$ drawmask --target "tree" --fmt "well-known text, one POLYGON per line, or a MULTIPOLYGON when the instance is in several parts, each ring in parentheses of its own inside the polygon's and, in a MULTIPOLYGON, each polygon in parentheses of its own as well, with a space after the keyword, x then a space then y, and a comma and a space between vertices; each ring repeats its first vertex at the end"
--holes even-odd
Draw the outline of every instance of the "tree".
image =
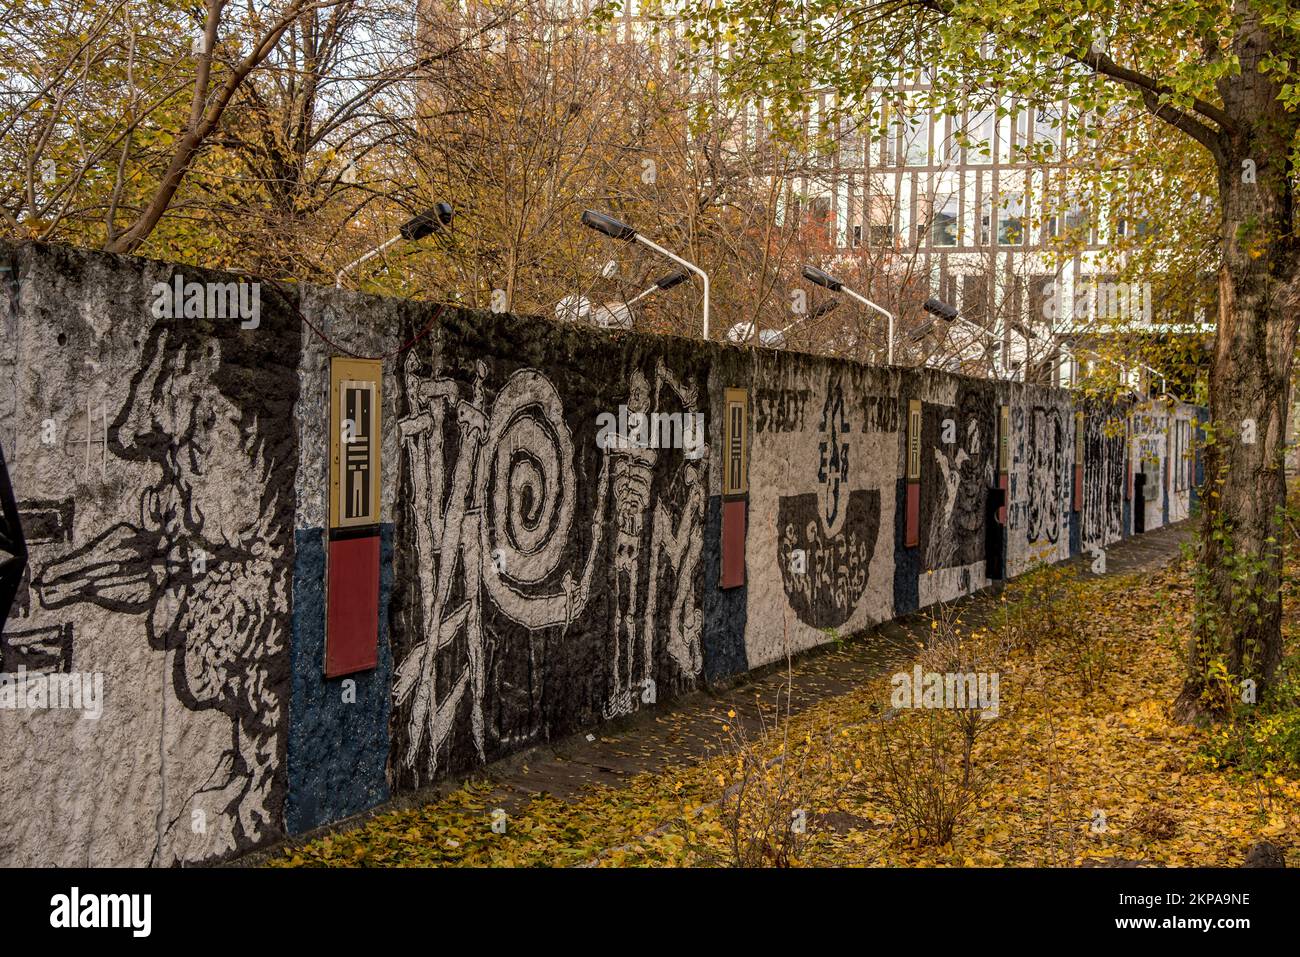
POLYGON ((720 50, 716 63, 734 96, 762 99, 792 116, 817 88, 837 91, 844 110, 880 118, 871 101, 883 90, 895 95, 924 69, 931 82, 931 97, 951 107, 996 103, 1003 92, 1045 100, 1066 95, 1078 124, 1127 106, 1144 110, 1209 155, 1217 191, 1217 331, 1210 377, 1210 418, 1200 555, 1203 571, 1188 679, 1176 705, 1183 719, 1223 711, 1227 703, 1213 674, 1267 685, 1281 660, 1280 523, 1285 500, 1283 459, 1300 296, 1300 238, 1296 234, 1297 135, 1300 130, 1300 10, 1289 0, 1158 0, 1137 5, 1108 0, 703 0, 673 14, 686 17, 700 46, 720 50))

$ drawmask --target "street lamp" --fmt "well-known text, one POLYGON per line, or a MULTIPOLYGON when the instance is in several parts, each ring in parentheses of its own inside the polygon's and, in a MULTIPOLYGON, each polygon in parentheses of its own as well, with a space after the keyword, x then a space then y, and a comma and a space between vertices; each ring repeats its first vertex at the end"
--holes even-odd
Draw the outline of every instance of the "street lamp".
MULTIPOLYGON (((759 345, 769 348, 784 348, 786 344, 786 333, 803 322, 821 317, 838 308, 839 300, 828 300, 819 304, 806 315, 781 329, 763 329, 758 332, 759 345)), ((728 330, 727 338, 730 342, 741 345, 754 339, 755 322, 751 320, 737 323, 728 330)))
MULTIPOLYGON (((970 327, 993 340, 993 346, 1000 346, 992 332, 977 324, 964 319, 960 315, 957 309, 944 301, 929 297, 923 304, 924 310, 939 319, 951 325, 956 321, 970 327)), ((986 348, 985 355, 989 355, 996 351, 994 348, 986 348)), ((927 327, 933 324, 932 319, 926 323, 927 327)))
POLYGON ((709 280, 707 274, 697 266, 665 249, 647 238, 628 225, 606 214, 586 209, 581 216, 581 223, 613 239, 639 243, 699 276, 702 281, 704 294, 703 303, 703 338, 709 339, 709 280))
POLYGON ((342 280, 345 274, 388 249, 399 241, 418 241, 450 224, 453 217, 453 207, 445 202, 439 202, 433 207, 418 214, 407 221, 399 228, 398 234, 340 269, 336 275, 336 288, 341 288, 342 280))
MULTIPOLYGON (((948 323, 958 322, 990 338, 1000 346, 998 338, 994 332, 974 322, 961 317, 958 310, 951 305, 941 300, 931 298, 922 303, 925 311, 948 323)), ((1008 325, 1026 340, 1026 358, 1028 358, 1028 349, 1027 340, 1037 338, 1033 330, 1018 322, 1012 321, 1008 325)), ((1015 372, 1008 356, 1003 364, 1008 368, 1008 378, 1015 372)))
POLYGON ((912 343, 918 343, 924 340, 933 330, 935 326, 934 320, 927 320, 915 328, 911 333, 909 337, 912 343))
POLYGON ((685 281, 690 275, 684 270, 677 270, 656 280, 653 284, 631 299, 626 301, 625 305, 629 307, 652 293, 669 289, 685 281))
POLYGON ((859 303, 872 309, 886 317, 888 323, 887 334, 887 364, 893 366, 894 328, 895 318, 892 313, 844 285, 842 282, 819 268, 805 264, 802 269, 802 275, 806 280, 834 292, 843 292, 859 303))

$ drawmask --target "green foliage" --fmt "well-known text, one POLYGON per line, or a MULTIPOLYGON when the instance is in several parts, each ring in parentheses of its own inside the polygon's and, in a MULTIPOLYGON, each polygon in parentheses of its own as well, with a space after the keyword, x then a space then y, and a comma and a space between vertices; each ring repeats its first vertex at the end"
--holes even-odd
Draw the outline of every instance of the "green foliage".
MULTIPOLYGON (((1192 769, 1234 769, 1269 780, 1281 775, 1300 778, 1300 654, 1284 661, 1277 678, 1257 705, 1235 701, 1232 712, 1232 720, 1210 729, 1208 738, 1191 762, 1192 769)), ((1220 662, 1218 676, 1222 682, 1227 683, 1226 673, 1220 662)))

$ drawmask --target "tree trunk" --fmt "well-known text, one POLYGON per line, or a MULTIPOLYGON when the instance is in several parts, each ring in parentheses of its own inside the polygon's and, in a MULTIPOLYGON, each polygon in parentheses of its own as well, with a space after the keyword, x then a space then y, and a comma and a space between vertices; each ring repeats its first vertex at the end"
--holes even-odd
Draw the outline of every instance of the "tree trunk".
POLYGON ((1219 276, 1218 328, 1210 380, 1210 423, 1207 436, 1193 631, 1187 680, 1175 705, 1175 717, 1185 721, 1226 714, 1235 701, 1253 702, 1273 677, 1282 657, 1280 592, 1284 510, 1286 502, 1284 456, 1297 324, 1297 245, 1294 233, 1291 155, 1298 121, 1277 103, 1277 89, 1243 59, 1242 73, 1221 90, 1235 128, 1224 132, 1219 160, 1223 260, 1219 276))

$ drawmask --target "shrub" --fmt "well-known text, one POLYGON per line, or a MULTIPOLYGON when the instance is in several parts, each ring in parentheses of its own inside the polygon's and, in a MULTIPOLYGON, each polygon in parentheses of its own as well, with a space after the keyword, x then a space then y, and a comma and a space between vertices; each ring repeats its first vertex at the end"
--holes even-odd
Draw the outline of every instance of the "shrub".
MULTIPOLYGON (((891 813, 907 838, 918 845, 944 845, 951 842, 964 814, 985 784, 985 777, 976 766, 976 745, 980 735, 992 725, 975 702, 963 707, 893 709, 878 725, 874 796, 891 813)), ((932 619, 931 641, 916 659, 923 672, 946 674, 1001 674, 1006 655, 1005 635, 983 630, 962 634, 960 618, 951 606, 939 606, 932 619)))

